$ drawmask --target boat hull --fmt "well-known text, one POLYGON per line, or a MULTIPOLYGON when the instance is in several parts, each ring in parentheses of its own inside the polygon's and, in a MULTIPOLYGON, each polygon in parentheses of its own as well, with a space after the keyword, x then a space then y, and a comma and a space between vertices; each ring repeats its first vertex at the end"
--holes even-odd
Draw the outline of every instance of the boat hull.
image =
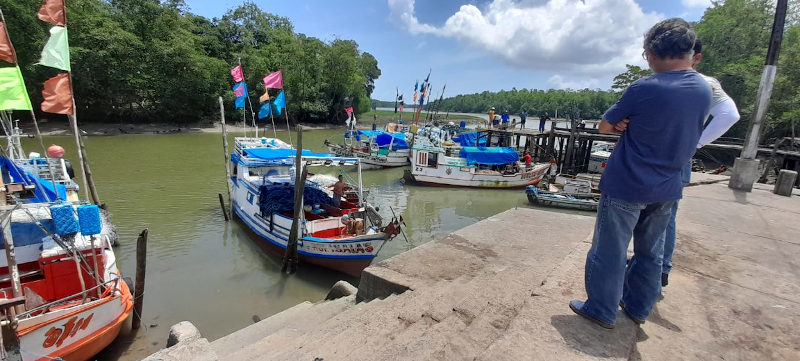
MULTIPOLYGON (((298 257, 301 262, 313 264, 353 276, 359 277, 363 269, 368 266, 377 255, 386 239, 384 233, 375 233, 356 236, 327 238, 303 237, 298 240, 298 257)), ((257 205, 247 200, 258 199, 258 190, 253 186, 243 181, 239 180, 234 187, 234 211, 238 218, 263 240, 267 249, 281 257, 287 246, 292 219, 274 212, 269 218, 260 216, 260 211, 257 205)), ((307 234, 313 234, 315 222, 306 222, 307 234)), ((337 227, 342 224, 340 218, 328 218, 324 222, 336 222, 337 227)))
POLYGON ((380 155, 373 152, 365 152, 353 149, 345 145, 328 144, 329 151, 333 154, 344 157, 358 157, 362 165, 362 169, 378 169, 404 166, 409 164, 410 149, 403 149, 395 151, 390 151, 384 155, 380 155))
POLYGON ((45 360, 53 358, 59 358, 69 361, 81 361, 88 360, 110 344, 118 335, 123 324, 131 313, 133 305, 133 298, 129 289, 125 282, 120 280, 116 295, 110 296, 81 305, 51 312, 20 321, 18 331, 23 360, 45 360))
POLYGON ((550 164, 538 164, 528 171, 509 175, 492 175, 474 174, 474 168, 469 168, 469 171, 463 172, 457 167, 440 166, 441 170, 427 170, 422 167, 414 167, 412 171, 407 171, 406 179, 424 184, 435 185, 461 187, 486 188, 521 188, 530 185, 537 185, 550 167, 550 164))
POLYGON ((544 196, 540 196, 530 191, 526 191, 526 193, 529 203, 534 205, 578 210, 593 211, 597 211, 599 203, 593 200, 585 200, 577 199, 573 200, 569 199, 561 199, 551 198, 544 196))

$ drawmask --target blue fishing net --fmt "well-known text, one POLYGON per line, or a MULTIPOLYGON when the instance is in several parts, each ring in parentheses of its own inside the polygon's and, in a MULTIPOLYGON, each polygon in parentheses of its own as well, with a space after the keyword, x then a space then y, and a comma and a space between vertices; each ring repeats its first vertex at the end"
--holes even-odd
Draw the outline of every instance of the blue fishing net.
MULTIPOLYGON (((294 205, 294 187, 288 185, 272 184, 270 185, 260 185, 259 190, 260 194, 258 203, 262 214, 267 215, 276 212, 289 212, 293 211, 294 205)), ((331 205, 333 202, 331 197, 326 194, 323 190, 315 187, 305 186, 303 200, 305 205, 311 205, 320 204, 331 205)))

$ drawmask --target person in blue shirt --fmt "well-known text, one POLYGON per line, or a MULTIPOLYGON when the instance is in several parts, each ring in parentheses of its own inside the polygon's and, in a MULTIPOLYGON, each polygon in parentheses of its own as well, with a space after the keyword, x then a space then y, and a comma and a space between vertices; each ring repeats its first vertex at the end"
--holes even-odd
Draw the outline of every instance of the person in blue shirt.
POLYGON ((509 115, 508 110, 504 110, 501 117, 501 123, 502 121, 501 127, 502 129, 506 129, 508 125, 509 119, 509 115))
POLYGON ((641 325, 650 313, 661 292, 661 262, 664 245, 663 235, 668 223, 672 206, 682 195, 681 170, 693 155, 711 105, 711 90, 707 83, 692 67, 693 48, 696 38, 695 30, 684 19, 672 18, 658 23, 649 30, 644 39, 644 55, 654 74, 636 81, 623 94, 616 104, 607 110, 599 126, 599 132, 609 134, 620 134, 620 139, 608 162, 599 186, 602 192, 592 243, 585 265, 585 286, 588 298, 585 302, 574 300, 568 305, 574 312, 606 328, 614 328, 619 305, 633 321, 641 325), (626 266, 626 251, 632 237, 634 244, 634 255, 626 266))

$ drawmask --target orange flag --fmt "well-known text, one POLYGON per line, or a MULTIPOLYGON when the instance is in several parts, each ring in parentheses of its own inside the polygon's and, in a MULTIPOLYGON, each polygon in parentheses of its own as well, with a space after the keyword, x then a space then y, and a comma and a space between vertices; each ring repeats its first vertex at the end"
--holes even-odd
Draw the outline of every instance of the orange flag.
POLYGON ((42 92, 43 97, 43 101, 41 105, 41 110, 45 112, 60 114, 66 114, 70 115, 74 114, 73 99, 69 73, 61 73, 50 79, 44 83, 44 88, 42 92))
POLYGON ((40 20, 58 25, 65 26, 66 22, 65 13, 64 8, 65 10, 64 0, 46 0, 44 4, 41 6, 37 15, 40 20))
POLYGON ((4 61, 9 63, 16 64, 16 59, 14 51, 7 32, 5 23, 0 21, 0 60, 4 61))

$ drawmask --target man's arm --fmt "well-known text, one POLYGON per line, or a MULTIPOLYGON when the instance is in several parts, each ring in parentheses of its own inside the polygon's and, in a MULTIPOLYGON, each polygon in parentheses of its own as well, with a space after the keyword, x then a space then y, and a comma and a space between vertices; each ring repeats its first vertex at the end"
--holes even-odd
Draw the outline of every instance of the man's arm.
POLYGON ((627 126, 630 121, 628 118, 625 118, 615 124, 612 124, 605 119, 602 120, 599 125, 598 128, 599 133, 604 134, 619 134, 623 132, 627 129, 627 126))
POLYGON ((698 143, 697 148, 700 148, 712 142, 724 134, 729 129, 740 119, 740 115, 736 106, 732 99, 728 98, 728 99, 712 108, 709 114, 713 117, 702 133, 698 143))

